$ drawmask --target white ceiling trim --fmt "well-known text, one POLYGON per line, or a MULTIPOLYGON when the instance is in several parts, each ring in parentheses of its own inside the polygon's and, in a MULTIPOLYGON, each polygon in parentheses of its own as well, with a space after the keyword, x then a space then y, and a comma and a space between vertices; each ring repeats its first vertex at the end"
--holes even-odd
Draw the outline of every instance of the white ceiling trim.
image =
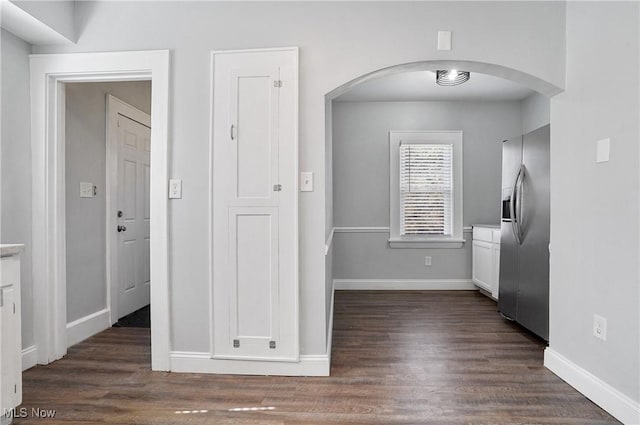
POLYGON ((1 27, 27 42, 34 45, 65 44, 74 43, 74 42, 31 15, 18 6, 7 0, 1 0, 0 5, 0 23, 1 27))

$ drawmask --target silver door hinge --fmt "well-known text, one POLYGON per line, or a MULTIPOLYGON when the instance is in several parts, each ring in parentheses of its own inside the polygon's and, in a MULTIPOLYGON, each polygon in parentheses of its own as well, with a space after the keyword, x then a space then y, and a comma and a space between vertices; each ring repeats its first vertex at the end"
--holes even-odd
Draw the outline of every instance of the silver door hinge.
POLYGON ((120 126, 120 122, 121 121, 117 120, 117 125, 118 129, 120 126))
POLYGON ((283 83, 281 80, 275 80, 274 83, 274 87, 278 87, 276 88, 282 87, 283 83))
POLYGON ((234 339, 233 342, 233 347, 235 348, 239 348, 240 346, 240 341, 238 339, 234 339))
POLYGON ((272 349, 276 349, 276 341, 270 341, 269 344, 269 348, 272 349))
POLYGON ((13 305, 13 314, 16 314, 16 306, 14 302, 13 305))
POLYGON ((277 184, 273 186, 273 190, 277 192, 281 191, 282 190, 282 186, 281 184, 277 184))
POLYGON ((17 393, 17 384, 14 384, 14 393, 17 393))

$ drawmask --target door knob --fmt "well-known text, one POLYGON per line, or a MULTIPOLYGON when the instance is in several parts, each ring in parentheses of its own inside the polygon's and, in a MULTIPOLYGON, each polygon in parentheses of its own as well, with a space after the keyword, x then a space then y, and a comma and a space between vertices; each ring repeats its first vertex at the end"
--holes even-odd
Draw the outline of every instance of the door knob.
POLYGON ((122 225, 118 225, 117 227, 117 231, 119 232, 123 232, 127 230, 126 226, 122 225))

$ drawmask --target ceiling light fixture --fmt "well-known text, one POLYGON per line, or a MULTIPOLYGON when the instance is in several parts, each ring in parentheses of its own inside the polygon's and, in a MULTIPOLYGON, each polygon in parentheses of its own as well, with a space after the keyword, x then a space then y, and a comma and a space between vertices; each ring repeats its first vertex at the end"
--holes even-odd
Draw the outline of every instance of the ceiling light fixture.
POLYGON ((436 84, 443 86, 453 86, 462 84, 469 80, 470 76, 469 71, 460 71, 454 69, 450 70, 436 70, 436 84))

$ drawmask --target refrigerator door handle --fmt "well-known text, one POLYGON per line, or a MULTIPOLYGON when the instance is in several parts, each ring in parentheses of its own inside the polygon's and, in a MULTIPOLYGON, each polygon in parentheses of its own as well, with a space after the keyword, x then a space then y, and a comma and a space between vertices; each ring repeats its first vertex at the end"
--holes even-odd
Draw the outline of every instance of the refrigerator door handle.
POLYGON ((523 188, 526 172, 525 166, 521 165, 520 177, 520 181, 518 185, 517 194, 517 218, 516 223, 518 235, 518 242, 522 245, 523 233, 522 225, 523 211, 523 201, 522 203, 523 195, 523 188))
POLYGON ((516 240, 519 245, 521 244, 520 236, 520 232, 518 220, 519 220, 519 215, 516 215, 517 208, 519 207, 518 196, 519 198, 518 184, 521 175, 523 171, 523 166, 521 165, 516 176, 512 189, 511 197, 510 202, 510 215, 512 227, 513 232, 516 240))

